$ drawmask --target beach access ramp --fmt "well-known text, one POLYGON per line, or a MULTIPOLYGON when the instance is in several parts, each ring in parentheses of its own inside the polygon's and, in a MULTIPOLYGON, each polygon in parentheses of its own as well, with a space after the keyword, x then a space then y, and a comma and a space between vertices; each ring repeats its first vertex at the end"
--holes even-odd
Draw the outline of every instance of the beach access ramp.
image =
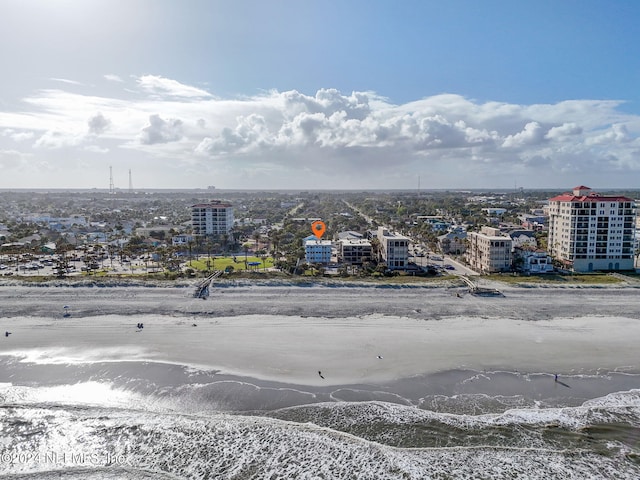
POLYGON ((482 296, 504 296, 503 293, 496 289, 490 288, 482 288, 477 285, 466 276, 460 276, 459 278, 465 282, 469 288, 469 293, 473 295, 482 296))
POLYGON ((210 275, 205 279, 198 284, 194 293, 194 298, 200 298, 204 299, 208 298, 209 294, 209 288, 212 281, 223 274, 223 271, 217 270, 210 275))

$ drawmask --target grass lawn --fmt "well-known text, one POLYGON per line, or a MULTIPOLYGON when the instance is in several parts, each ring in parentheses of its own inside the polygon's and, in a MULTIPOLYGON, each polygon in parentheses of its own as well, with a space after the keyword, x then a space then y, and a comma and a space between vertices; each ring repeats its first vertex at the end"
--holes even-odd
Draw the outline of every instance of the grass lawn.
MULTIPOLYGON (((254 271, 260 271, 273 266, 273 258, 267 257, 264 264, 263 259, 255 256, 247 256, 247 263, 256 262, 261 264, 257 266, 251 266, 245 267, 245 257, 244 255, 236 257, 237 262, 234 262, 232 257, 210 257, 210 270, 225 270, 226 267, 233 266, 234 271, 241 271, 245 270, 254 271)), ((186 261, 186 267, 189 268, 200 271, 207 271, 207 256, 201 256, 199 260, 186 261)))

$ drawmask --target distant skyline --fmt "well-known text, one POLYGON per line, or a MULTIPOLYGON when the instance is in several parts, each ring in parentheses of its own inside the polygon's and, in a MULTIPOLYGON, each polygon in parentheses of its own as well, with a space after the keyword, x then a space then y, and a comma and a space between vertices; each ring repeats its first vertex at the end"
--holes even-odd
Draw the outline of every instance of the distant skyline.
POLYGON ((421 189, 528 188, 570 189, 580 183, 598 189, 639 188, 640 172, 640 2, 633 0, 441 1, 323 0, 291 1, 123 0, 0 0, 0 66, 0 188, 108 188, 111 165, 116 188, 128 190, 131 169, 134 189, 192 189, 214 185, 220 189, 415 189, 420 181, 421 189))

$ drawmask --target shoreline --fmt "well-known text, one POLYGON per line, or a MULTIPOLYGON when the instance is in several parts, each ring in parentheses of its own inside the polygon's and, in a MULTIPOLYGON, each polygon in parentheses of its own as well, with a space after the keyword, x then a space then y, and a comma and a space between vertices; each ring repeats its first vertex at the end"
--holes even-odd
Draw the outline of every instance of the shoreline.
POLYGON ((316 385, 291 383, 230 374, 169 363, 142 361, 122 361, 73 364, 46 364, 16 361, 12 358, 0 356, 3 371, 0 375, 0 398, 5 403, 67 403, 121 407, 128 408, 130 402, 137 403, 136 408, 148 411, 180 411, 186 413, 224 412, 266 414, 284 409, 339 402, 356 403, 381 402, 452 414, 471 414, 500 413, 514 409, 579 407, 588 401, 626 392, 640 393, 640 374, 617 371, 604 371, 561 375, 557 381, 550 373, 526 373, 506 371, 481 371, 457 369, 397 379, 389 382, 316 385))

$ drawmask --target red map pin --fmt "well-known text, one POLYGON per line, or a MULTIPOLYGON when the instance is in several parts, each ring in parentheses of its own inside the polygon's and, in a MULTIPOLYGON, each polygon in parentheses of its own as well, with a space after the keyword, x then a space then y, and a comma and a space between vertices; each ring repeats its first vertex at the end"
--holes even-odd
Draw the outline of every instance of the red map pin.
POLYGON ((311 229, 314 235, 319 239, 322 237, 325 232, 326 228, 326 226, 324 222, 320 221, 314 221, 311 225, 311 229))

